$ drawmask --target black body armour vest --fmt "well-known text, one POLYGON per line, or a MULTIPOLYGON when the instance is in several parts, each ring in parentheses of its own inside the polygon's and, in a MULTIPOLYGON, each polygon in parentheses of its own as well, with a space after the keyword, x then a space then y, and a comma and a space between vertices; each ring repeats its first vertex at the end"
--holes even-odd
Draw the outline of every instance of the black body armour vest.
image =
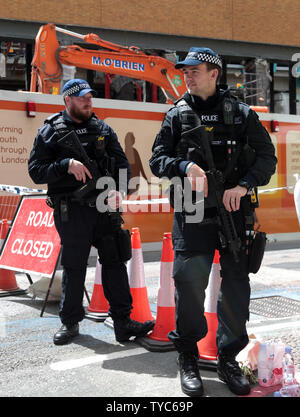
MULTIPOLYGON (((230 188, 236 185, 243 174, 243 168, 239 161, 238 157, 235 166, 229 167, 229 163, 232 159, 235 152, 242 153, 243 146, 247 143, 244 135, 245 125, 245 121, 249 112, 249 107, 242 103, 238 103, 236 98, 232 96, 228 93, 224 93, 218 100, 215 106, 209 109, 201 109, 189 104, 183 98, 175 104, 179 111, 179 115, 182 129, 181 133, 191 129, 196 126, 203 125, 212 126, 214 135, 211 145, 212 152, 216 168, 226 175, 225 188, 230 188), (230 170, 230 174, 226 172, 228 166, 230 170)), ((187 161, 187 151, 188 144, 179 141, 176 148, 176 154, 187 161)), ((206 171, 208 168, 204 158, 199 165, 206 171)), ((201 148, 201 138, 199 138, 199 144, 201 148)))
MULTIPOLYGON (((211 145, 212 152, 216 168, 223 173, 226 178, 224 185, 225 188, 231 188, 238 184, 239 179, 243 176, 243 169, 242 164, 238 155, 242 155, 242 150, 247 141, 245 134, 245 122, 249 112, 249 107, 242 103, 238 103, 235 97, 232 97, 228 92, 221 91, 215 105, 208 109, 200 109, 187 103, 184 98, 180 100, 175 104, 178 109, 181 123, 181 133, 191 129, 201 124, 213 127, 214 136, 211 145), (240 152, 234 159, 232 155, 236 152, 240 152), (237 161, 235 165, 232 164, 232 160, 237 161)), ((208 253, 214 250, 219 244, 219 239, 217 233, 218 227, 213 220, 216 215, 216 208, 209 194, 204 203, 204 219, 201 223, 193 224, 185 223, 184 217, 181 212, 174 213, 173 232, 173 240, 175 250, 185 250, 198 251, 202 253, 208 253)), ((176 154, 185 160, 189 160, 187 151, 189 150, 188 135, 185 135, 185 139, 180 139, 176 147, 176 154)), ((206 171, 209 169, 204 157, 198 164, 206 171)), ((201 137, 199 137, 199 145, 201 148, 201 137)))
MULTIPOLYGON (((58 135, 57 140, 61 139, 64 136, 71 131, 75 131, 88 156, 92 160, 96 160, 98 164, 105 155, 106 136, 103 130, 103 122, 94 116, 91 117, 88 122, 82 124, 82 126, 76 125, 71 122, 66 121, 60 112, 49 117, 45 122, 50 124, 52 128, 56 131, 58 135)), ((70 193, 82 185, 82 181, 77 181, 74 175, 66 175, 64 178, 48 185, 48 194, 50 195, 66 193, 70 193)), ((73 151, 55 147, 55 152, 57 152, 57 160, 62 160, 66 158, 73 158, 83 162, 77 154, 73 151)))

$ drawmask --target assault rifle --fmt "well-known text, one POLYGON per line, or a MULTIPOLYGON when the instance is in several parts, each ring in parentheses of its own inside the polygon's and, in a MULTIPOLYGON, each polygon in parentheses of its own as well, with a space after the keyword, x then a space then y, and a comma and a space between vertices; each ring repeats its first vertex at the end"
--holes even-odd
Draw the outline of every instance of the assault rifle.
MULTIPOLYGON (((68 156, 78 158, 88 169, 93 177, 87 180, 86 184, 82 185, 72 193, 72 197, 77 201, 89 201, 88 195, 96 189, 96 183, 101 176, 111 176, 114 172, 114 159, 104 155, 101 162, 100 170, 96 161, 90 159, 80 141, 75 131, 71 131, 63 137, 57 142, 62 149, 67 152, 68 156)), ((98 242, 98 249, 100 248, 99 257, 101 264, 109 264, 113 262, 126 262, 132 257, 131 246, 131 239, 129 231, 120 227, 124 222, 120 212, 120 208, 115 211, 111 211, 106 207, 105 213, 110 221, 112 234, 101 237, 98 242)))
POLYGON ((101 176, 105 175, 109 175, 108 167, 101 172, 96 162, 96 161, 90 159, 80 141, 75 131, 71 131, 64 136, 57 142, 58 146, 67 151, 69 156, 79 159, 86 167, 90 171, 92 178, 87 178, 86 183, 82 185, 77 189, 73 193, 74 198, 79 200, 83 200, 86 196, 96 189, 96 185, 97 181, 101 176))
POLYGON ((222 172, 216 169, 211 149, 211 144, 213 137, 213 128, 206 126, 198 126, 183 133, 182 136, 187 136, 189 145, 189 157, 190 160, 197 163, 197 153, 201 154, 201 159, 204 159, 208 169, 206 173, 208 184, 209 192, 212 196, 217 212, 217 224, 221 227, 218 232, 220 241, 222 248, 228 247, 229 251, 234 255, 235 262, 239 262, 238 253, 241 247, 241 240, 237 234, 234 222, 231 213, 226 210, 223 204, 222 200, 224 192, 224 178, 222 172), (193 158, 190 153, 195 153, 193 158), (192 149, 190 146, 195 146, 192 149))
MULTIPOLYGON (((109 176, 113 174, 114 170, 115 160, 106 156, 103 157, 102 166, 102 171, 98 166, 97 162, 89 158, 75 131, 71 131, 57 141, 59 147, 66 151, 70 157, 78 158, 86 167, 90 171, 92 178, 88 178, 86 183, 82 185, 74 191, 73 190, 72 196, 76 200, 81 201, 88 200, 88 195, 92 192, 96 190, 96 184, 98 179, 102 176, 109 176)), ((118 229, 119 225, 125 222, 124 221, 120 213, 120 208, 115 212, 107 211, 113 228, 118 229)))

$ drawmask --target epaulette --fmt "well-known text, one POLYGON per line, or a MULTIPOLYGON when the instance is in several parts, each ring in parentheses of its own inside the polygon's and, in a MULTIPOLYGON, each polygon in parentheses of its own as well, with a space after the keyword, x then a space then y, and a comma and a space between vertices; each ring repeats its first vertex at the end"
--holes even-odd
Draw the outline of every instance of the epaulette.
POLYGON ((243 115, 245 118, 246 120, 248 116, 250 111, 250 106, 247 104, 243 102, 238 102, 238 106, 239 110, 243 115))
POLYGON ((197 114, 186 101, 185 99, 181 98, 176 102, 174 103, 176 108, 178 109, 180 119, 182 127, 182 132, 191 128, 191 126, 195 126, 200 124, 200 120, 198 115, 197 114))
POLYGON ((45 123, 50 123, 56 118, 61 115, 61 112, 57 113, 56 113, 49 116, 44 122, 45 123))

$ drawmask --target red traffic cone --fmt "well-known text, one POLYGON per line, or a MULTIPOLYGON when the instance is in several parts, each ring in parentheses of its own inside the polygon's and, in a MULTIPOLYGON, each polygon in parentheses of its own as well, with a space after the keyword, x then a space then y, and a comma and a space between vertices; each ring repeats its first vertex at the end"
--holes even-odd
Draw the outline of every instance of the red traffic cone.
POLYGON ((93 320, 101 322, 105 321, 108 316, 109 304, 107 300, 104 295, 102 283, 102 276, 101 274, 102 270, 102 266, 97 259, 94 285, 93 292, 89 307, 86 312, 85 317, 93 320))
POLYGON ((157 311, 155 327, 150 335, 137 339, 137 342, 150 351, 168 351, 175 350, 175 346, 168 338, 168 333, 176 327, 175 318, 175 307, 174 290, 175 292, 174 282, 172 278, 172 273, 174 258, 174 254, 172 246, 172 233, 164 233, 160 270, 160 286, 157 299, 157 311))
POLYGON ((137 227, 132 229, 131 241, 132 245, 132 257, 128 264, 128 273, 130 289, 133 300, 133 308, 131 312, 131 319, 141 322, 144 322, 148 320, 154 320, 154 317, 152 316, 148 298, 147 288, 145 284, 145 280, 143 258, 139 228, 137 227))
POLYGON ((218 325, 217 312, 217 304, 218 296, 221 284, 221 270, 219 260, 220 256, 218 251, 215 251, 215 254, 209 278, 209 282, 206 290, 205 307, 205 316, 207 321, 208 331, 206 336, 197 343, 199 356, 199 365, 204 367, 215 368, 217 364, 217 353, 216 336, 218 325))
MULTIPOLYGON (((19 288, 16 281, 15 273, 11 270, 4 269, 0 268, 0 297, 12 295, 23 294, 27 291, 19 288)), ((7 219, 3 219, 2 222, 0 235, 1 241, 1 248, 4 241, 5 239, 9 230, 9 225, 8 227, 7 219)))

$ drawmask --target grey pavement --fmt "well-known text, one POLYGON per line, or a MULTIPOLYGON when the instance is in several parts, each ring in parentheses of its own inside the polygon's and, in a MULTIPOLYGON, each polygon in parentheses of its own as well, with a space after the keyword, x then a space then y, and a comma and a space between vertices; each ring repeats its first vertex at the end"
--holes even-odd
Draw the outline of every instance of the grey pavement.
MULTIPOLYGON (((152 411, 155 406, 153 398, 163 401, 172 400, 173 407, 179 400, 187 402, 190 398, 181 392, 175 351, 161 352, 151 352, 133 341, 121 345, 115 341, 113 330, 102 323, 86 319, 80 324, 80 335, 67 345, 55 346, 52 341, 53 335, 60 326, 58 315, 58 302, 48 302, 43 317, 40 317, 43 300, 25 294, 0 297, 0 397, 105 397, 105 407, 116 406, 112 398, 132 398, 142 398, 146 401, 144 409, 152 411)), ((300 380, 300 249, 266 251, 262 267, 256 275, 251 274, 251 290, 250 319, 248 323, 248 332, 254 334, 261 342, 279 339, 292 346, 294 354, 298 380, 300 380)), ((155 316, 160 269, 160 261, 144 262, 145 277, 151 309, 155 316)), ((201 369, 206 397, 236 397, 218 378, 214 370, 201 369)), ((89 266, 87 274, 86 287, 91 297, 93 290, 95 274, 95 267, 89 266)), ((29 285, 26 274, 16 274, 18 286, 27 290, 29 285)), ((195 411, 199 404, 196 400, 193 405, 195 411)), ((87 308, 88 303, 85 297, 84 303, 87 308)))

